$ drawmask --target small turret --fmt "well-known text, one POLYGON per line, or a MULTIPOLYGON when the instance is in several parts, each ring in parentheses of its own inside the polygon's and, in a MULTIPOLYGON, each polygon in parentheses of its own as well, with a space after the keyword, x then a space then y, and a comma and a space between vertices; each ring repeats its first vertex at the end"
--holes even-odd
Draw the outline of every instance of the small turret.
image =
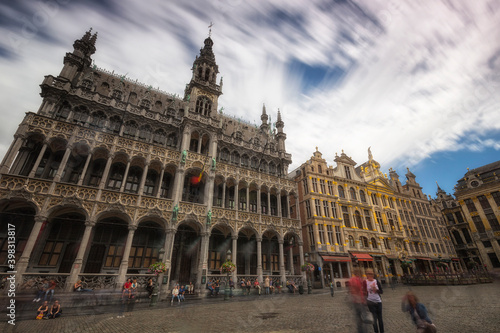
POLYGON ((64 58, 64 66, 60 73, 59 78, 61 78, 69 80, 73 80, 78 72, 82 71, 86 68, 90 67, 92 61, 91 56, 95 53, 96 49, 95 45, 97 38, 97 33, 91 35, 92 28, 84 34, 82 38, 75 41, 73 45, 74 49, 71 53, 68 52, 64 58))
POLYGON ((261 120, 262 122, 260 127, 262 131, 266 133, 269 131, 268 116, 266 112, 266 108, 264 104, 263 105, 262 113, 261 118, 261 120))

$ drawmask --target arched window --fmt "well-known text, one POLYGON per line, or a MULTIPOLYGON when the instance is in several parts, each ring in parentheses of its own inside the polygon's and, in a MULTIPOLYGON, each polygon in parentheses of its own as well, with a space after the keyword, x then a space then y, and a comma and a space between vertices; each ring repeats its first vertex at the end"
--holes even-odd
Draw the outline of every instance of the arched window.
POLYGON ((148 195, 150 196, 154 195, 155 186, 157 181, 158 175, 157 171, 153 170, 148 170, 148 174, 147 174, 144 186, 143 193, 144 195, 148 195))
POLYGON ((153 136, 153 143, 157 144, 162 145, 162 146, 166 144, 167 139, 165 131, 161 129, 160 129, 156 131, 155 132, 153 136))
POLYGON ((167 146, 172 147, 177 147, 177 134, 175 133, 170 133, 167 138, 167 146))
POLYGON ((249 165, 249 159, 248 155, 244 154, 241 158, 241 165, 245 167, 248 167, 249 165))
POLYGON ((363 229, 363 226, 361 216, 359 211, 357 209, 354 214, 356 222, 356 224, 359 229, 363 229))
POLYGON ((267 172, 268 170, 268 165, 266 161, 261 160, 260 165, 260 172, 267 172))
POLYGON ((343 187, 340 184, 338 187, 339 197, 341 198, 345 198, 345 195, 343 187))
POLYGON ((272 161, 269 165, 269 173, 273 175, 277 174, 276 173, 276 167, 274 163, 272 161))
POLYGON ((137 128, 137 123, 136 125, 135 121, 128 121, 125 125, 125 127, 123 133, 124 136, 130 138, 134 138, 136 134, 137 128))
POLYGON ((74 109, 72 118, 73 122, 78 124, 80 125, 84 125, 88 119, 89 113, 87 108, 83 106, 79 106, 74 109))
POLYGON ((359 193, 361 202, 366 203, 366 198, 365 194, 363 190, 360 190, 359 193))
POLYGON ((355 246, 355 244, 353 236, 349 235, 348 237, 349 247, 354 248, 355 246))
POLYGON ((125 191, 128 192, 133 193, 137 193, 139 188, 140 183, 143 171, 141 167, 136 166, 132 166, 134 167, 130 167, 127 177, 126 183, 125 186, 125 191))
POLYGON ((195 112, 205 116, 210 116, 212 106, 212 102, 206 97, 204 96, 197 98, 195 112))
POLYGON ((55 114, 55 119, 58 120, 65 120, 68 118, 71 108, 71 107, 67 101, 65 101, 55 114))
POLYGON ((377 243, 375 239, 376 238, 371 238, 371 242, 373 249, 377 249, 378 247, 377 243))
POLYGON ((118 116, 114 116, 110 118, 109 126, 109 130, 114 133, 118 134, 120 131, 121 126, 122 122, 121 118, 118 116))
POLYGON ((351 200, 357 200, 355 189, 352 186, 349 191, 350 193, 351 200))
POLYGON ((229 160, 229 153, 228 149, 224 148, 223 148, 220 153, 220 160, 224 162, 230 161, 229 160))
POLYGON ((89 120, 89 126, 92 128, 97 129, 101 129, 105 127, 106 121, 106 116, 102 111, 98 111, 91 114, 91 116, 89 120))
POLYGON ((321 165, 318 165, 318 173, 322 173, 322 169, 321 165))
POLYGON ((240 155, 235 151, 234 150, 231 154, 231 163, 234 164, 239 165, 240 161, 240 155))
POLYGON ((146 126, 142 126, 139 131, 139 139, 144 141, 149 142, 149 141, 151 137, 151 133, 152 131, 150 126, 148 125, 144 125, 146 126))
POLYGON ((252 157, 251 162, 251 168, 253 169, 257 169, 259 165, 258 159, 256 157, 252 157))
POLYGON ((116 163, 112 165, 111 169, 107 186, 110 189, 119 190, 121 187, 124 175, 125 169, 126 166, 122 163, 116 163))
POLYGON ((363 248, 369 248, 368 240, 367 237, 361 236, 360 239, 360 247, 363 248))

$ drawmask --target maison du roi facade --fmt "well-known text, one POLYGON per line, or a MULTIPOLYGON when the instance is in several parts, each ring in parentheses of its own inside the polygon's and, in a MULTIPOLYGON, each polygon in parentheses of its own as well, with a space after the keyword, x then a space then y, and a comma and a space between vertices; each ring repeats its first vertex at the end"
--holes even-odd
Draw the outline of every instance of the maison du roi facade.
POLYGON ((218 99, 222 92, 222 79, 217 83, 218 68, 212 48, 213 42, 209 36, 193 63, 191 80, 186 84, 184 97, 180 98, 94 66, 91 57, 95 52, 97 36, 90 31, 73 43, 74 50, 66 54, 59 76, 46 75, 41 85, 42 104, 37 112, 27 112, 0 167, 0 264, 3 272, 7 272, 7 222, 16 225, 16 266, 18 283, 55 279, 59 288, 69 289, 80 278, 89 288, 118 288, 128 277, 137 277, 141 286, 149 276, 147 270, 152 263, 162 260, 169 268, 163 281, 163 290, 173 283, 194 283, 197 290, 203 290, 208 279, 217 278, 224 282, 219 269, 229 253, 237 268, 234 279, 249 278, 262 280, 267 275, 277 282, 304 279, 299 267, 304 263, 301 228, 296 206, 297 186, 287 175, 291 157, 285 150, 284 122, 278 110, 275 130, 271 126, 265 106, 261 112, 261 125, 257 126, 218 112, 218 99))
POLYGON ((440 210, 437 206, 433 207, 416 180, 416 176, 408 170, 406 174, 406 183, 402 184, 397 173, 390 168, 389 178, 380 171, 380 165, 368 150, 368 161, 359 165, 343 152, 334 158, 335 167, 329 166, 316 147, 313 156, 290 174, 298 185, 300 218, 302 225, 306 259, 317 266, 313 276, 313 283, 319 287, 333 282, 338 286, 345 286, 354 265, 359 266, 364 274, 365 269, 372 268, 382 280, 407 274, 441 272, 445 270, 451 273, 466 270, 456 254, 440 210), (439 267, 438 262, 444 263, 445 267, 439 267))
POLYGON ((492 163, 470 170, 458 181, 455 187, 455 198, 438 187, 437 197, 434 201, 442 211, 458 255, 466 265, 468 269, 483 269, 500 271, 500 226, 499 222, 500 214, 500 160, 492 163))

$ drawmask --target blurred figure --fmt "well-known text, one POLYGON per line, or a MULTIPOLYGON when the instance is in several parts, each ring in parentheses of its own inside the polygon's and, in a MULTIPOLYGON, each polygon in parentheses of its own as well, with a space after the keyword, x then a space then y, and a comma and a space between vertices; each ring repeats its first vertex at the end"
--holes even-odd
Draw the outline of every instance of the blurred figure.
POLYGON ((383 294, 383 290, 381 284, 378 280, 374 278, 374 273, 372 269, 366 269, 367 280, 364 281, 367 295, 367 304, 369 309, 372 314, 374 319, 373 326, 375 333, 384 333, 384 327, 382 315, 382 301, 380 295, 383 294))
POLYGON ((426 307, 420 302, 413 292, 409 291, 403 298, 402 303, 402 312, 409 312, 417 328, 416 333, 434 333, 437 331, 435 326, 432 322, 428 315, 426 307))
POLYGON ((364 285, 363 280, 360 276, 360 268, 353 268, 352 276, 349 281, 349 289, 351 300, 355 313, 355 317, 357 328, 357 333, 366 333, 366 329, 363 321, 367 311, 366 305, 364 285))

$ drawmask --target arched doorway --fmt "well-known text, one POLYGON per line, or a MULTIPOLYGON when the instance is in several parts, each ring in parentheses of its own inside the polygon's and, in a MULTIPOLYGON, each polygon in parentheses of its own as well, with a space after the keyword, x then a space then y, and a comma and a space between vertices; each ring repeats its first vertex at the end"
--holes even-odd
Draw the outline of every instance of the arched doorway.
POLYGON ((255 233, 252 229, 246 228, 241 230, 238 234, 237 247, 237 275, 257 275, 257 248, 256 237, 255 233))
POLYGON ((190 281, 194 283, 197 272, 197 267, 200 249, 200 238, 198 228, 194 224, 181 224, 178 228, 175 236, 171 260, 171 264, 170 281, 181 284, 189 284, 190 281))

